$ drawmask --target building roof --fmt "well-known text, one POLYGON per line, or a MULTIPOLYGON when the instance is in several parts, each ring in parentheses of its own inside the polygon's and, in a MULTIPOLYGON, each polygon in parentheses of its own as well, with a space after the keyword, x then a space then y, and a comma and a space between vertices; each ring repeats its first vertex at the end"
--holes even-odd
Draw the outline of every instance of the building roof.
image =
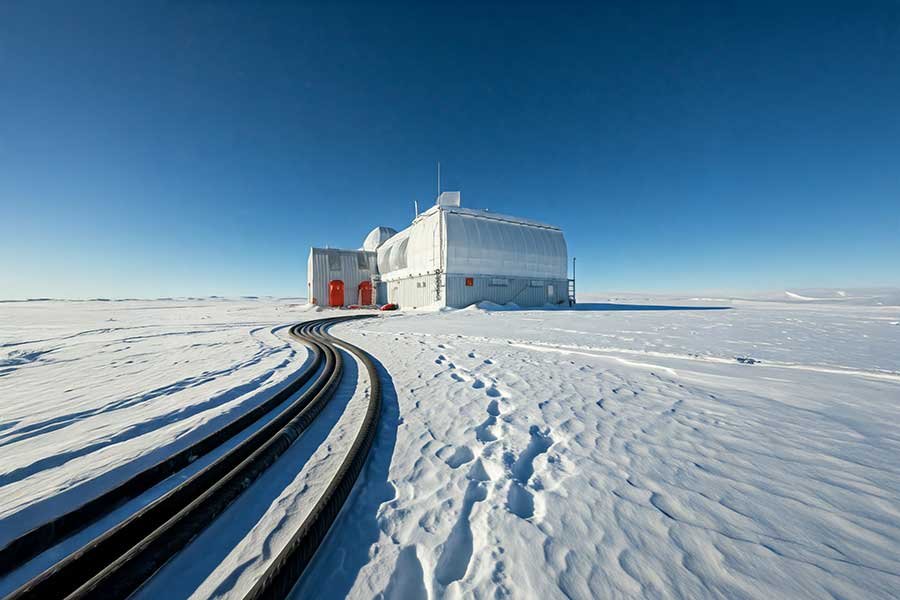
POLYGON ((389 227, 380 226, 373 229, 366 237, 363 243, 362 249, 368 251, 375 251, 383 243, 393 236, 397 234, 397 230, 389 227))
POLYGON ((544 228, 561 231, 560 227, 530 219, 502 214, 493 212, 486 209, 477 209, 435 205, 430 208, 419 215, 417 219, 433 213, 440 210, 446 213, 457 214, 487 219, 492 219, 512 223, 544 228))

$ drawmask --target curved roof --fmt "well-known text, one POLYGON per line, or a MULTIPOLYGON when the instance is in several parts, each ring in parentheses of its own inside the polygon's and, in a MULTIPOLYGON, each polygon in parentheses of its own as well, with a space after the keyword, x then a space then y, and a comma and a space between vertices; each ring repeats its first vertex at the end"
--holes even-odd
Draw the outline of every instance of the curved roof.
POLYGON ((389 227, 380 226, 373 229, 366 237, 363 243, 362 249, 368 251, 374 251, 388 239, 397 234, 396 230, 389 227))
POLYGON ((383 274, 403 270, 409 268, 409 246, 410 230, 409 228, 391 237, 387 242, 380 246, 377 252, 377 262, 379 272, 383 274))
POLYGON ((462 209, 453 209, 445 213, 446 233, 446 272, 451 273, 563 279, 567 278, 567 246, 562 232, 559 228, 532 221, 487 212, 462 209))
POLYGON ((567 247, 562 231, 557 227, 538 222, 480 210, 436 206, 420 214, 409 227, 385 242, 378 250, 378 269, 381 274, 392 278, 430 273, 439 268, 454 274, 507 276, 540 279, 567 279, 567 247))

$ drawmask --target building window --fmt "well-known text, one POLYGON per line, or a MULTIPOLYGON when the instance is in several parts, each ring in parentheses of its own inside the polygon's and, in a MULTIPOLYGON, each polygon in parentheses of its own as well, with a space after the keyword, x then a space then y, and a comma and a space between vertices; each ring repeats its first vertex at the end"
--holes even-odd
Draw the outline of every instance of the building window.
POLYGON ((357 255, 358 269, 363 270, 369 270, 368 258, 366 254, 360 251, 357 255))
POLYGON ((508 286, 509 282, 509 280, 504 278, 492 278, 490 284, 492 286, 508 286))
POLYGON ((341 255, 337 252, 330 252, 327 254, 328 260, 329 269, 333 271, 341 271, 341 255))
POLYGON ((543 286, 543 282, 539 280, 531 280, 530 285, 532 287, 541 287, 543 286))
POLYGON ((474 286, 474 279, 471 277, 467 277, 465 280, 465 286, 470 287, 474 286))

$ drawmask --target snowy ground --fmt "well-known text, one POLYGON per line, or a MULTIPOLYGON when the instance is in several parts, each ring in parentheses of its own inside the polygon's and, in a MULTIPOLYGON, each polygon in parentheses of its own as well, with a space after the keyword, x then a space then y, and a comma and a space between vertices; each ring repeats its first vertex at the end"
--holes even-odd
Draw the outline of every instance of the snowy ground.
MULTIPOLYGON (((41 523, 68 510, 213 431, 264 401, 308 358, 304 346, 289 341, 285 324, 316 316, 305 305, 284 301, 210 299, 108 302, 0 302, 0 458, 0 545, 41 523)), ((9 577, 0 578, 0 597, 53 563, 53 559, 72 551, 179 482, 172 478, 9 577)), ((194 462, 183 474, 199 470, 219 455, 219 451, 194 462)), ((255 426, 220 449, 230 448, 256 430, 255 426)))
MULTIPOLYGON (((364 478, 295 594, 334 597, 567 597, 896 598, 900 578, 900 306, 842 296, 821 300, 797 292, 793 296, 749 300, 614 298, 572 311, 456 311, 400 314, 336 327, 334 333, 367 349, 380 361, 386 385, 384 417, 364 478), (690 310, 683 306, 733 306, 731 310, 690 310)), ((277 326, 314 316, 288 301, 0 302, 0 544, 97 485, 117 479, 254 404, 303 364, 306 355, 277 326)), ((233 508, 229 524, 200 537, 143 590, 147 598, 165 589, 168 597, 228 595, 252 580, 305 506, 305 495, 336 454, 329 440, 346 437, 349 416, 361 405, 364 382, 347 382, 342 398, 290 458, 292 468, 272 475, 233 508)))

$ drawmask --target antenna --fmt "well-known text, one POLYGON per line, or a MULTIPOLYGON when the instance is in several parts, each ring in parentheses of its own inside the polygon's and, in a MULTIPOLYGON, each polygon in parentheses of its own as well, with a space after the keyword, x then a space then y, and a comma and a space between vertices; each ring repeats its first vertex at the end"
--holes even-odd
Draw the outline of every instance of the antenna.
POLYGON ((440 161, 438 161, 437 164, 437 195, 440 196, 441 191, 441 187, 440 166, 440 161))
POLYGON ((414 200, 414 206, 415 216, 417 217, 419 213, 417 200, 414 200))

